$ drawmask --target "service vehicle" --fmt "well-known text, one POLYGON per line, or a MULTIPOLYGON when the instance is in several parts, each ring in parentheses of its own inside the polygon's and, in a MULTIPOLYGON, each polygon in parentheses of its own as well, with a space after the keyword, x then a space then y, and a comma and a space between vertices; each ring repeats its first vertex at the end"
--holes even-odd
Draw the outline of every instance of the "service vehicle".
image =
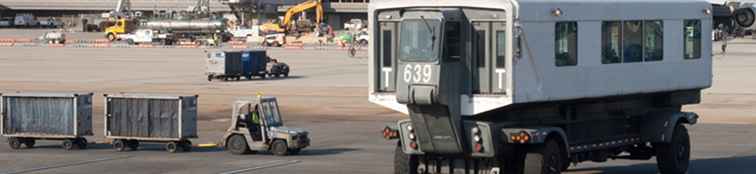
POLYGON ((141 143, 147 142, 152 143, 160 143, 165 144, 166 151, 173 153, 180 151, 187 152, 191 151, 192 147, 192 142, 188 139, 198 138, 197 129, 197 117, 198 111, 197 106, 198 96, 185 96, 142 94, 117 94, 113 95, 105 94, 105 116, 104 124, 105 138, 111 140, 112 145, 115 150, 121 152, 129 150, 137 150, 141 143))
POLYGON ((0 127, 0 135, 8 138, 8 142, 11 149, 20 149, 23 145, 29 148, 33 148, 38 140, 49 140, 62 141, 62 147, 67 150, 80 149, 87 149, 88 142, 85 136, 93 136, 92 122, 92 93, 26 93, 18 92, 14 93, 0 94, 0 108, 1 112, 0 127))
POLYGON ((282 33, 275 33, 273 34, 268 34, 264 36, 264 39, 262 43, 264 46, 271 47, 281 47, 286 44, 286 34, 282 33))
POLYGON ((272 59, 267 65, 267 73, 269 77, 288 77, 290 72, 290 68, 288 64, 282 62, 278 62, 278 60, 276 59, 272 59))
POLYGON ((253 49, 252 50, 230 51, 220 51, 208 53, 206 61, 206 70, 207 80, 211 81, 214 79, 221 79, 225 81, 232 80, 240 80, 243 76, 248 80, 252 80, 254 76, 263 79, 265 79, 268 73, 266 69, 266 65, 269 59, 265 50, 253 49))
POLYGON ((571 164, 589 161, 604 162, 610 159, 650 160, 655 157, 661 174, 685 174, 689 168, 691 144, 687 128, 697 122, 698 114, 683 111, 683 106, 701 102, 701 91, 712 85, 712 6, 706 0, 666 0, 662 1, 632 0, 599 1, 593 0, 468 0, 417 0, 413 1, 374 1, 369 4, 368 24, 372 40, 369 45, 369 102, 406 114, 408 118, 386 127, 384 137, 397 140, 394 163, 395 173, 434 173, 464 170, 471 173, 506 173, 555 174, 567 170, 571 164))
POLYGON ((39 37, 39 40, 45 43, 52 44, 64 44, 66 40, 66 34, 60 31, 50 31, 52 32, 47 32, 43 34, 43 35, 39 37))
POLYGON ((171 34, 160 33, 151 29, 137 29, 132 33, 122 34, 118 35, 118 40, 126 41, 130 45, 140 44, 144 44, 159 43, 162 45, 171 45, 176 41, 171 34))
POLYGON ((304 148, 310 146, 309 132, 303 129, 285 127, 279 111, 276 97, 264 96, 259 96, 255 99, 244 99, 235 101, 233 105, 233 111, 231 117, 231 125, 227 130, 223 138, 222 146, 231 153, 236 154, 245 154, 263 151, 267 151, 271 152, 275 155, 281 156, 298 154, 304 148))
POLYGON ((261 33, 269 34, 276 33, 296 33, 311 32, 320 25, 324 18, 324 9, 322 0, 306 0, 306 1, 291 7, 288 9, 280 22, 276 23, 272 21, 261 25, 260 30, 261 33), (300 20, 294 20, 295 15, 301 14, 301 13, 313 8, 315 12, 314 22, 312 21, 302 19, 300 20))
POLYGON ((39 27, 46 28, 61 28, 65 26, 64 22, 55 18, 50 18, 43 20, 39 20, 39 27))
POLYGON ((20 13, 18 14, 17 14, 14 20, 14 26, 17 27, 27 27, 25 28, 32 27, 36 27, 40 24, 39 23, 34 15, 29 13, 20 13))

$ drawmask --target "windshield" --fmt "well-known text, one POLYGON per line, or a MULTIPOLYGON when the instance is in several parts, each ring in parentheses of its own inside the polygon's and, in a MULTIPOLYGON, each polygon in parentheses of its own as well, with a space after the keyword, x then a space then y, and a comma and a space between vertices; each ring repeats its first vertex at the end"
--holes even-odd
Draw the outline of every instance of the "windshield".
POLYGON ((400 43, 400 57, 402 60, 419 61, 432 61, 436 59, 435 48, 435 35, 438 31, 440 26, 440 20, 432 19, 427 19, 423 20, 417 19, 419 20, 406 20, 401 23, 400 43))
POLYGON ((276 103, 272 102, 264 102, 263 104, 262 102, 263 113, 265 116, 265 121, 268 126, 282 126, 278 108, 276 103))

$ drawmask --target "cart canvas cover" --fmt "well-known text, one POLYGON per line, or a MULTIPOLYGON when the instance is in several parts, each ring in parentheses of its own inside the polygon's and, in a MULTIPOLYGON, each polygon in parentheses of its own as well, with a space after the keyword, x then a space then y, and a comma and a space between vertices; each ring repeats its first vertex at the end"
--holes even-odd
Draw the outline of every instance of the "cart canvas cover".
POLYGON ((13 94, 2 94, 2 135, 7 136, 56 137, 75 137, 92 135, 92 93, 83 94, 69 93, 13 93, 13 94))
POLYGON ((196 120, 197 114, 197 96, 166 96, 144 95, 106 95, 106 128, 108 137, 119 137, 149 139, 172 139, 197 138, 196 120))

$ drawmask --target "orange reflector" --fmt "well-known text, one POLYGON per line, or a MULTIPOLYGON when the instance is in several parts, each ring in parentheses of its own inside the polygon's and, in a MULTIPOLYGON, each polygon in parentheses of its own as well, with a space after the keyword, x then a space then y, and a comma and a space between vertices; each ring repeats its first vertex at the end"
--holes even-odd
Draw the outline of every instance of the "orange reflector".
POLYGON ((475 151, 478 152, 483 152, 483 148, 482 144, 479 143, 475 143, 474 148, 475 151))

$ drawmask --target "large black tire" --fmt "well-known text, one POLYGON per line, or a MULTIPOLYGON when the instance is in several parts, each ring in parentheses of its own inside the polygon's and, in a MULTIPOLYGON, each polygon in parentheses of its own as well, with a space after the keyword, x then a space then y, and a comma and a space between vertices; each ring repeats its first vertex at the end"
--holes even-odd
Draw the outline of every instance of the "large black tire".
POLYGON ((115 41, 117 39, 114 34, 110 33, 109 32, 106 36, 107 39, 112 42, 113 41, 115 41))
POLYGON ((20 149, 22 144, 20 140, 17 138, 10 137, 12 138, 8 138, 8 143, 11 149, 20 149))
POLYGON ((170 152, 171 153, 176 153, 178 150, 178 144, 180 143, 174 142, 169 142, 171 143, 167 143, 165 146, 166 151, 170 152))
POLYGON ((241 155, 244 154, 248 154, 250 151, 248 145, 244 136, 236 134, 237 135, 232 135, 227 141, 226 145, 226 149, 233 154, 241 155))
POLYGON ((33 139, 25 139, 21 142, 28 148, 33 148, 35 144, 35 140, 33 139))
POLYGON ((75 141, 76 140, 68 139, 67 139, 62 142, 62 147, 66 150, 72 150, 76 147, 78 146, 75 141))
POLYGON ((535 146, 526 154, 524 164, 524 174, 560 174, 563 167, 564 159, 560 144, 558 141, 553 138, 549 138, 544 144, 535 146))
POLYGON ((117 139, 112 142, 112 145, 115 150, 119 152, 123 152, 126 151, 127 145, 125 140, 123 140, 117 139))
POLYGON ((192 142, 188 140, 185 140, 181 142, 180 147, 183 152, 191 152, 192 150, 192 142))
POLYGON ((395 148, 394 161, 394 173, 397 174, 418 174, 418 172, 419 160, 417 156, 413 155, 405 154, 402 150, 402 145, 400 141, 395 148))
POLYGON ((87 139, 83 138, 80 138, 76 139, 76 147, 77 145, 79 149, 87 149, 88 147, 88 143, 87 139))
POLYGON ((688 131, 684 125, 678 124, 675 129, 673 133, 672 138, 669 143, 660 143, 654 144, 659 172, 662 174, 686 174, 689 166, 690 156, 690 143, 688 131))
POLYGON ((288 148, 287 143, 283 140, 274 140, 271 147, 271 151, 274 155, 279 156, 284 156, 288 155, 288 148))

